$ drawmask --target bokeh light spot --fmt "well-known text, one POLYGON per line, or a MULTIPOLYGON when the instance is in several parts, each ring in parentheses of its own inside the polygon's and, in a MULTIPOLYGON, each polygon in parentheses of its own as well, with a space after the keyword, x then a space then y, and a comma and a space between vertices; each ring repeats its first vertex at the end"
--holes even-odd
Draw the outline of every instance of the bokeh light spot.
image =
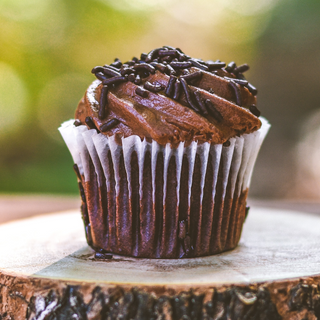
POLYGON ((22 121, 26 103, 27 95, 27 91, 23 82, 19 75, 10 65, 0 62, 0 136, 4 135, 13 131, 18 128, 22 121))
POLYGON ((0 0, 0 15, 13 20, 28 20, 33 19, 41 15, 45 11, 47 7, 48 1, 44 0, 0 0))
POLYGON ((81 98, 82 98, 89 83, 88 77, 84 76, 81 74, 64 74, 55 78, 48 83, 42 91, 39 98, 38 111, 38 116, 41 128, 53 139, 62 143, 61 137, 57 129, 61 124, 61 123, 74 117, 75 110, 81 98))

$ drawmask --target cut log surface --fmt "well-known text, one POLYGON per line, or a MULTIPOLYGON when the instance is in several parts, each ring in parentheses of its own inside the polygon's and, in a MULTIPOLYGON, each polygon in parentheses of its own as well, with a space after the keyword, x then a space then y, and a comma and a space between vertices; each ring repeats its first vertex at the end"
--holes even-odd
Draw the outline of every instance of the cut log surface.
POLYGON ((253 207, 244 226, 243 233, 239 246, 234 250, 217 255, 199 258, 170 260, 142 259, 113 255, 111 259, 96 259, 93 250, 86 244, 82 222, 78 211, 69 211, 20 220, 0 225, 0 319, 171 319, 320 319, 320 216, 299 212, 253 207))

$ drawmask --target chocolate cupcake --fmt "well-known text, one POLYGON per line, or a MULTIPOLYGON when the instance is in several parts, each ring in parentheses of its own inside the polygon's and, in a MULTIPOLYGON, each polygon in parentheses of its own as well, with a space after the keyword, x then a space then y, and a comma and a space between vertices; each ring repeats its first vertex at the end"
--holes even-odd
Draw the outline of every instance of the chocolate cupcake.
POLYGON ((88 244, 96 251, 146 258, 176 258, 206 256, 232 249, 238 244, 243 224, 247 213, 246 202, 253 167, 261 144, 269 128, 268 122, 261 117, 256 105, 257 90, 242 75, 249 68, 247 64, 238 66, 233 62, 227 65, 220 61, 205 61, 189 57, 179 49, 163 46, 123 64, 117 58, 113 64, 93 68, 92 72, 97 78, 89 87, 79 104, 74 119, 63 123, 59 129, 72 155, 81 195, 81 206, 88 244))

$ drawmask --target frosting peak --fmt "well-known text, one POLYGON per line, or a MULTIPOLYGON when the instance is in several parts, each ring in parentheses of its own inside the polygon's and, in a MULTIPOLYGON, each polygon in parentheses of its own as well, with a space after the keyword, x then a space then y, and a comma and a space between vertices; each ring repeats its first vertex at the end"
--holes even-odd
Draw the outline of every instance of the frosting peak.
POLYGON ((261 123, 258 117, 260 113, 256 107, 256 90, 244 77, 242 73, 248 69, 247 65, 238 66, 234 63, 226 64, 219 61, 204 61, 200 59, 193 59, 186 55, 179 49, 168 47, 154 49, 147 54, 142 54, 140 60, 135 58, 123 64, 117 59, 110 65, 95 67, 92 71, 98 79, 89 86, 85 95, 79 104, 75 115, 79 123, 85 123, 91 128, 95 128, 108 136, 117 134, 122 136, 137 135, 143 138, 152 139, 161 144, 170 143, 174 145, 182 141, 189 142, 193 141, 204 142, 209 142, 214 144, 226 142, 229 138, 246 133, 254 132, 260 128, 261 123))

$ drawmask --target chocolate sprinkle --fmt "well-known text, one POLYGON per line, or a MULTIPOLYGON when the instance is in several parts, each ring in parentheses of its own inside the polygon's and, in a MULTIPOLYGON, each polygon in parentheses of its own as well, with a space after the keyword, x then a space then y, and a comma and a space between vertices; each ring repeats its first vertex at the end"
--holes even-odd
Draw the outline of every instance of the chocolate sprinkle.
POLYGON ((144 98, 147 98, 149 94, 147 90, 146 90, 141 87, 137 87, 135 91, 135 93, 144 98))
POLYGON ((236 101, 237 105, 241 106, 242 105, 241 96, 240 90, 238 86, 233 80, 233 79, 229 81, 229 84, 234 90, 236 98, 236 101))
POLYGON ((157 55, 159 51, 160 50, 162 49, 160 48, 156 48, 149 52, 145 60, 147 62, 149 62, 153 60, 156 54, 157 55))
POLYGON ((237 67, 236 68, 234 71, 236 73, 242 73, 248 71, 250 67, 249 66, 248 64, 244 64, 242 65, 241 65, 237 67))
POLYGON ((145 61, 146 57, 147 59, 147 54, 145 53, 141 53, 140 58, 141 60, 145 61))
POLYGON ((104 80, 103 81, 103 85, 107 85, 116 84, 127 81, 127 78, 122 76, 118 76, 104 80))
POLYGON ((209 113, 218 123, 222 121, 223 119, 223 117, 220 112, 219 112, 211 101, 212 100, 206 99, 205 102, 205 104, 209 113))
POLYGON ((135 70, 140 71, 138 70, 142 70, 150 72, 152 74, 156 73, 155 72, 155 68, 152 65, 145 63, 141 64, 136 64, 133 66, 135 70))
MULTIPOLYGON (((243 64, 237 67, 235 62, 231 62, 227 65, 219 60, 214 61, 210 60, 206 61, 199 59, 192 58, 184 53, 178 48, 174 48, 170 46, 165 46, 151 50, 148 54, 142 53, 140 60, 134 56, 131 60, 122 64, 120 60, 116 59, 111 65, 97 66, 90 71, 102 82, 104 86, 101 91, 98 116, 100 120, 105 119, 108 91, 108 86, 114 87, 118 84, 129 80, 139 86, 135 90, 136 94, 144 98, 149 97, 149 91, 156 93, 164 90, 165 95, 175 100, 180 98, 182 85, 188 106, 193 110, 203 115, 210 114, 219 122, 223 120, 222 116, 210 99, 204 101, 201 96, 201 91, 192 89, 188 85, 197 86, 204 71, 198 71, 194 72, 193 66, 202 70, 210 72, 227 80, 230 87, 234 90, 236 103, 240 106, 242 105, 241 88, 239 85, 244 86, 249 90, 252 95, 257 95, 257 89, 246 80, 242 73, 249 69, 248 64, 243 64), (151 72, 153 75, 157 69, 161 72, 170 76, 169 80, 166 87, 157 82, 151 83, 147 81, 141 87, 142 79, 149 77, 151 72), (233 75, 229 77, 224 76, 223 73, 218 74, 218 71, 222 68, 233 75), (232 78, 234 74, 237 78, 232 78)), ((113 119, 101 126, 101 131, 106 131, 112 128, 120 122, 116 119, 113 119)), ((260 112, 254 104, 248 108, 255 116, 260 116, 260 112)), ((86 117, 86 124, 92 129, 96 127, 91 117, 86 117)), ((215 94, 211 87, 207 92, 215 94)), ((81 125, 75 122, 75 125, 81 125)))
POLYGON ((144 84, 144 88, 150 91, 155 93, 160 91, 162 90, 162 86, 159 84, 152 84, 148 81, 147 80, 144 84))
POLYGON ((226 66, 227 65, 223 62, 206 61, 206 65, 207 65, 210 71, 212 71, 216 70, 221 69, 221 68, 226 66))
POLYGON ((257 90, 252 84, 248 83, 246 87, 248 88, 248 89, 252 94, 252 95, 256 96, 258 92, 257 90))
POLYGON ((110 64, 110 65, 114 67, 119 69, 120 67, 121 69, 122 64, 120 60, 121 59, 116 58, 115 60, 116 61, 110 64))
POLYGON ((177 79, 177 77, 176 77, 172 75, 171 75, 169 80, 168 83, 168 84, 165 90, 165 94, 170 97, 172 96, 174 90, 174 86, 177 79))
POLYGON ((109 131, 111 129, 118 125, 121 122, 118 119, 114 118, 112 119, 106 123, 100 126, 100 131, 103 132, 109 131))
POLYGON ((107 77, 103 74, 105 73, 100 72, 96 72, 98 73, 95 73, 96 78, 102 81, 107 80, 107 77))
POLYGON ((240 79, 235 78, 223 77, 226 79, 230 81, 231 80, 243 86, 245 86, 249 83, 247 82, 249 81, 240 79))
POLYGON ((199 110, 197 106, 196 106, 192 100, 192 95, 191 97, 190 89, 186 81, 182 76, 180 79, 180 83, 181 82, 186 98, 186 99, 190 108, 197 112, 199 112, 199 110))
POLYGON ((184 61, 186 62, 171 62, 170 64, 173 68, 178 69, 190 68, 192 65, 193 64, 189 61, 184 61))
POLYGON ((181 92, 181 82, 178 80, 177 79, 174 85, 174 93, 173 98, 174 100, 178 100, 180 96, 181 92))
POLYGON ((134 71, 133 69, 128 67, 125 67, 121 69, 120 72, 121 75, 124 76, 127 74, 130 74, 134 72, 134 71))
POLYGON ((262 114, 261 113, 256 106, 256 104, 255 106, 254 104, 250 106, 249 109, 252 114, 258 117, 262 114))
POLYGON ((188 82, 189 81, 203 77, 202 76, 202 71, 196 71, 196 72, 185 75, 180 77, 181 78, 182 78, 188 82))
POLYGON ((169 75, 175 75, 176 73, 176 72, 171 65, 167 64, 169 65, 166 65, 166 68, 165 73, 167 73, 169 75))
POLYGON ((190 62, 196 67, 205 71, 207 71, 210 69, 207 66, 199 62, 198 60, 194 59, 189 59, 190 62))
POLYGON ((200 91, 198 90, 197 89, 194 93, 194 95, 198 104, 199 107, 202 114, 207 115, 208 113, 208 112, 204 103, 201 97, 200 91))
POLYGON ((167 66, 161 63, 155 62, 154 62, 149 63, 156 68, 158 70, 163 73, 165 73, 166 67, 167 66))
POLYGON ((100 120, 104 119, 105 117, 105 107, 107 103, 108 87, 106 85, 102 87, 100 98, 99 104, 100 106, 98 116, 100 120))
POLYGON ((95 74, 95 73, 99 72, 103 72, 104 68, 105 67, 99 66, 94 67, 91 71, 91 73, 95 74))
POLYGON ((113 77, 122 75, 118 72, 120 71, 116 71, 113 69, 108 67, 104 67, 103 69, 103 73, 108 76, 113 77))
POLYGON ((85 122, 90 129, 95 129, 97 130, 96 126, 94 122, 91 117, 86 117, 85 120, 85 122))
POLYGON ((132 73, 133 74, 129 74, 128 79, 130 82, 134 82, 136 79, 135 75, 132 73))
POLYGON ((178 56, 177 52, 174 48, 173 50, 159 50, 158 54, 159 54, 160 57, 164 57, 169 56, 174 57, 178 56))
POLYGON ((226 71, 230 73, 233 72, 233 71, 236 67, 236 63, 233 61, 229 63, 225 69, 226 71))
POLYGON ((141 83, 141 79, 138 73, 135 78, 134 83, 138 85, 141 83))
POLYGON ((77 119, 76 119, 73 124, 75 125, 73 126, 77 126, 76 127, 81 125, 81 121, 77 119))
POLYGON ((108 68, 114 70, 114 71, 119 72, 119 68, 115 68, 114 66, 110 65, 104 65, 104 68, 108 68))

